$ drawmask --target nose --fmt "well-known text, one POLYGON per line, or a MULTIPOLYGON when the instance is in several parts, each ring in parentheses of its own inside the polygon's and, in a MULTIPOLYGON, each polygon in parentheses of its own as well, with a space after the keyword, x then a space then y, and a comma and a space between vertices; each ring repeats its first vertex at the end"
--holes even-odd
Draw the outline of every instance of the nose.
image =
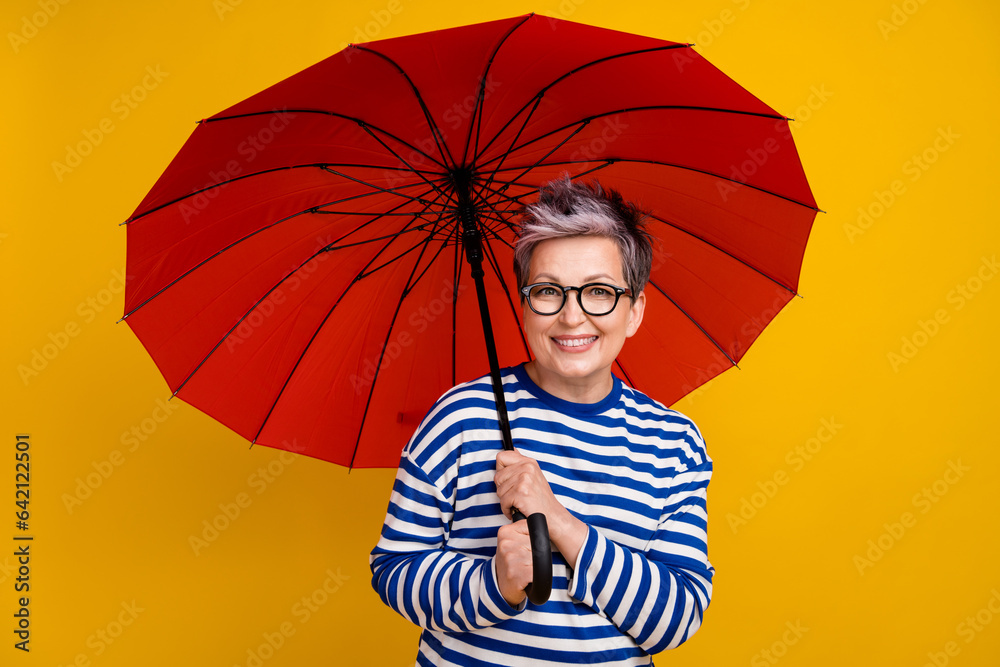
POLYGON ((559 313, 560 320, 568 327, 576 326, 583 323, 587 318, 587 314, 582 310, 579 299, 579 290, 574 290, 566 292, 566 299, 563 307, 559 313))

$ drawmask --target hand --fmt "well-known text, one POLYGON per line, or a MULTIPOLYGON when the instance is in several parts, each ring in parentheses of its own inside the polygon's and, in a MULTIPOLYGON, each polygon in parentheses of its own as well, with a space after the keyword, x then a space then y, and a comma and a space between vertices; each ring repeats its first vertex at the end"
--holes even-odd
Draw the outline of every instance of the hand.
POLYGON ((533 576, 532 553, 526 522, 521 521, 503 526, 498 531, 497 543, 496 570, 500 592, 506 601, 513 607, 517 607, 526 597, 525 588, 531 583, 533 576))
POLYGON ((512 507, 516 507, 526 516, 539 512, 545 513, 547 518, 566 511, 556 498, 536 461, 515 451, 501 451, 496 458, 496 471, 494 479, 500 501, 502 511, 508 519, 512 519, 512 507))
MULTIPOLYGON (((556 498, 536 461, 515 451, 502 451, 496 456, 497 468, 494 479, 503 513, 512 519, 511 507, 516 507, 526 517, 538 512, 545 514, 552 543, 572 567, 587 536, 588 527, 569 512, 556 498)), ((528 533, 525 525, 524 534, 528 533)))

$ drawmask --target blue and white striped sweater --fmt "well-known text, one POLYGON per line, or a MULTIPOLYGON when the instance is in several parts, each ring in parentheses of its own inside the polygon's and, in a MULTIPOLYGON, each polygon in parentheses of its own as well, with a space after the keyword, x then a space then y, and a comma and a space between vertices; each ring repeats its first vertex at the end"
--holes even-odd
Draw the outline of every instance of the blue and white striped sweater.
POLYGON ((558 500, 591 528, 576 563, 568 564, 554 551, 553 592, 548 603, 537 607, 528 602, 514 609, 500 595, 493 563, 497 530, 508 520, 502 515, 493 479, 500 442, 492 390, 487 377, 453 388, 436 403, 404 450, 379 543, 371 554, 373 585, 386 604, 423 629, 417 665, 651 665, 651 654, 679 645, 697 630, 710 600, 714 570, 707 559, 706 491, 713 470, 700 433, 690 420, 615 380, 612 392, 598 404, 575 404, 550 395, 535 386, 521 366, 504 370, 504 385, 515 448, 537 460, 558 500))

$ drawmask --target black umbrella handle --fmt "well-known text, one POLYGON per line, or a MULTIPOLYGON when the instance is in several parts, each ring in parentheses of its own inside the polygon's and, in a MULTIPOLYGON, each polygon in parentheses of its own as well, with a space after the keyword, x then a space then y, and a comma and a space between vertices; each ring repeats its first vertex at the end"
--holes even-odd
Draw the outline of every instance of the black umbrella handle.
POLYGON ((551 545, 545 515, 541 513, 535 513, 526 518, 517 508, 512 508, 513 517, 515 521, 527 520, 530 542, 532 551, 533 581, 524 588, 528 598, 534 605, 543 605, 549 598, 551 593, 552 575, 551 545))
MULTIPOLYGON (((489 310, 484 281, 482 238, 477 222, 477 217, 472 201, 472 173, 464 169, 456 169, 452 174, 457 195, 458 212, 462 225, 462 238, 467 260, 475 283, 490 369, 491 380, 497 411, 503 449, 509 451, 514 450, 489 310)), ((549 598, 552 585, 552 568, 551 547, 545 515, 536 512, 527 518, 532 554, 533 580, 525 589, 529 600, 536 605, 544 604, 549 598)), ((516 521, 525 519, 524 514, 512 507, 512 515, 516 521)))

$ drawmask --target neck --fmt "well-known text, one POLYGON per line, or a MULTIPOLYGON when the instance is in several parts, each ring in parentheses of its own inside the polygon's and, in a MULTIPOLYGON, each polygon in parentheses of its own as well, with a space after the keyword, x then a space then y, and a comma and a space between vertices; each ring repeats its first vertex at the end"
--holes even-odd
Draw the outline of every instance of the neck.
POLYGON ((524 364, 525 370, 533 382, 540 388, 546 392, 561 399, 576 403, 587 404, 598 403, 610 394, 613 387, 613 378, 609 368, 603 369, 593 376, 581 377, 566 377, 547 372, 532 360, 524 364))

